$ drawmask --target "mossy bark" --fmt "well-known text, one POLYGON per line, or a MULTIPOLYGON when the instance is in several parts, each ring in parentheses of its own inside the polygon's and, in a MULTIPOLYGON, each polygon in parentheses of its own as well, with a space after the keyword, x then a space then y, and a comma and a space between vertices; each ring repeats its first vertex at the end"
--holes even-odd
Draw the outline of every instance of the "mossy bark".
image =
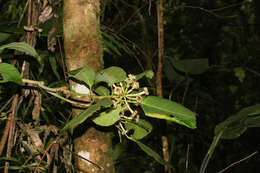
MULTIPOLYGON (((85 66, 90 66, 96 71, 97 71, 103 68, 102 48, 100 38, 100 24, 99 22, 100 4, 98 0, 64 0, 64 14, 63 19, 64 41, 67 69, 70 71, 85 66)), ((111 154, 112 152, 112 145, 110 133, 105 132, 89 126, 85 132, 74 140, 74 149, 76 153, 90 160, 103 168, 106 173, 110 173, 114 172, 114 168, 111 154)), ((90 172, 92 173, 103 172, 93 164, 90 163, 78 157, 76 157, 75 163, 78 170, 82 172, 90 172)), ((82 111, 77 109, 73 109, 74 116, 76 116, 82 111)), ((76 84, 71 82, 71 86, 76 84)), ((80 98, 83 100, 88 100, 85 98, 80 98)))

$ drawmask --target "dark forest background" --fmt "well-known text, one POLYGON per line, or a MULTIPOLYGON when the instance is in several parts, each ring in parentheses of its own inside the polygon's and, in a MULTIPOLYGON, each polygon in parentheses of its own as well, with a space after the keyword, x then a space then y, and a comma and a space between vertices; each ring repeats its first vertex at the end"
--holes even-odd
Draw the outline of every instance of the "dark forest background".
MULTIPOLYGON (((209 0, 165 0, 163 5, 164 43, 163 70, 163 97, 182 104, 197 113, 197 129, 193 130, 164 120, 150 119, 153 126, 153 132, 143 141, 162 156, 161 136, 167 136, 169 146, 170 162, 173 166, 172 173, 197 173, 215 135, 214 130, 217 125, 236 113, 243 108, 260 103, 260 2, 256 0, 232 0, 228 1, 220 0, 213 1, 209 0)), ((122 68, 128 73, 137 74, 147 70, 153 70, 156 74, 157 68, 158 45, 157 38, 157 13, 155 0, 102 0, 101 5, 101 31, 103 42, 105 67, 118 66, 122 68)), ((53 17, 45 23, 39 26, 43 31, 37 34, 37 42, 35 47, 41 58, 41 65, 31 59, 31 70, 30 74, 34 79, 44 81, 53 87, 62 86, 65 82, 63 61, 62 12, 63 1, 50 1, 57 17, 53 17), (57 43, 52 51, 48 45, 51 30, 55 24, 56 29, 57 43)), ((249 128, 236 138, 228 140, 222 138, 214 151, 206 172, 218 172, 229 165, 246 157, 260 149, 259 130, 256 124, 256 128, 249 128)), ((121 143, 115 138, 114 143, 114 154, 117 172, 134 172, 138 173, 163 172, 164 167, 148 156, 133 143, 124 139, 121 143)), ((0 46, 9 43, 22 40, 26 33, 23 26, 26 22, 26 14, 24 10, 27 0, 0 0, 0 46)), ((41 114, 42 124, 52 125, 60 127, 66 122, 72 106, 43 93, 42 100, 44 110, 41 114)), ((17 86, 3 83, 0 87, 0 136, 4 135, 4 130, 6 118, 6 109, 1 109, 16 91, 17 86)), ((259 164, 260 160, 259 153, 229 168, 226 172, 244 173, 245 172, 256 173, 260 168, 259 164)), ((31 162, 30 157, 20 153, 18 145, 13 151, 13 157, 18 159, 12 160, 11 166, 20 168, 26 161, 31 162)), ((29 97, 22 106, 19 114, 22 121, 30 122, 32 117, 27 114, 33 109, 29 97)), ((142 79, 141 85, 147 86, 152 94, 156 95, 156 85, 155 78, 151 79, 142 79)), ((0 56, 2 62, 12 62, 18 55, 11 51, 4 51, 0 56)), ((4 154, 1 154, 0 166, 3 167, 4 154)), ((26 168, 20 172, 26 172, 26 168)))

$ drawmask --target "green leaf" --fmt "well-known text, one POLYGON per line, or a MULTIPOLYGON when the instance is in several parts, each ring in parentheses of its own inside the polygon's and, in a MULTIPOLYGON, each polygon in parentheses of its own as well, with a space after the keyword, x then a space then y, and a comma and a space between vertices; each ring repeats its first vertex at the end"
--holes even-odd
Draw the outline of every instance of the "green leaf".
POLYGON ((196 128, 196 118, 195 113, 186 108, 180 104, 177 103, 169 100, 153 96, 149 96, 145 98, 144 98, 141 104, 142 107, 146 116, 156 118, 168 120, 185 126, 193 129, 196 128))
POLYGON ((110 90, 107 88, 103 86, 99 86, 94 90, 98 95, 102 96, 106 96, 110 95, 110 90))
POLYGON ((105 98, 105 99, 100 100, 95 104, 90 107, 75 117, 62 128, 61 131, 62 132, 66 130, 71 130, 71 133, 74 127, 82 123, 88 118, 94 114, 92 113, 94 113, 101 109, 101 108, 105 108, 109 107, 114 103, 110 100, 112 99, 105 98))
POLYGON ((101 82, 105 82, 109 84, 110 86, 114 84, 115 83, 120 82, 126 79, 126 73, 122 68, 113 66, 108 68, 107 68, 98 72, 96 75, 95 82, 97 83, 101 82))
POLYGON ((247 129, 249 127, 257 127, 259 124, 259 120, 260 120, 259 116, 255 116, 260 114, 260 104, 255 104, 257 105, 250 106, 242 109, 236 114, 228 118, 224 121, 218 124, 215 128, 215 133, 216 135, 223 131, 224 131, 221 137, 223 139, 233 139, 238 137, 244 133, 247 129))
POLYGON ((204 173, 211 157, 220 139, 233 139, 238 137, 246 131, 248 127, 259 127, 260 125, 260 116, 256 116, 260 114, 260 104, 256 104, 256 105, 251 106, 241 109, 237 114, 230 117, 226 120, 219 124, 215 127, 215 135, 212 143, 205 157, 204 157, 199 173, 204 173))
POLYGON ((238 115, 244 117, 253 116, 259 114, 260 114, 260 104, 256 104, 256 105, 249 106, 242 109, 237 113, 238 115))
POLYGON ((245 70, 241 67, 236 67, 238 68, 234 68, 234 73, 235 75, 241 83, 243 82, 246 76, 245 70))
POLYGON ((36 58, 38 58, 38 55, 36 51, 33 47, 28 44, 24 42, 15 42, 1 46, 0 47, 0 52, 4 49, 11 49, 23 52, 27 54, 36 58))
POLYGON ((115 109, 109 110, 101 113, 96 117, 95 117, 92 119, 94 123, 98 124, 96 125, 105 126, 110 126, 114 124, 118 121, 120 120, 120 114, 119 114, 122 110, 121 106, 119 106, 115 109))
POLYGON ((169 58, 163 58, 163 71, 167 79, 172 83, 179 83, 181 81, 185 80, 185 76, 179 73, 177 73, 170 61, 169 58))
MULTIPOLYGON (((26 166, 20 167, 22 166, 9 166, 8 169, 11 170, 20 170, 26 168, 26 166)), ((29 167, 28 165, 27 167, 29 167)))
POLYGON ((154 75, 154 72, 152 70, 148 70, 146 71, 145 71, 137 75, 136 76, 136 80, 138 80, 144 77, 146 77, 150 79, 152 79, 154 75))
POLYGON ((214 136, 214 137, 209 149, 208 150, 202 162, 199 173, 204 173, 209 162, 209 161, 211 158, 213 154, 215 149, 219 142, 221 137, 224 130, 224 128, 221 132, 214 136))
POLYGON ((153 158, 159 163, 166 166, 171 167, 172 167, 172 165, 164 160, 163 160, 159 154, 154 151, 149 147, 141 142, 129 137, 129 139, 135 142, 146 154, 153 158))
POLYGON ((133 134, 130 135, 130 137, 136 140, 139 140, 143 138, 149 134, 152 130, 153 128, 151 124, 148 121, 141 119, 137 122, 131 122, 129 121, 125 122, 125 126, 126 130, 134 130, 133 134))
POLYGON ((57 70, 57 65, 56 58, 54 57, 50 57, 48 58, 51 66, 52 70, 57 78, 59 79, 57 80, 60 80, 60 76, 57 70))
POLYGON ((4 23, 1 22, 0 27, 0 31, 4 32, 8 31, 8 33, 10 33, 14 35, 26 35, 26 33, 24 29, 22 27, 18 28, 16 24, 4 23))
POLYGON ((0 32, 0 42, 2 42, 8 39, 11 35, 11 34, 0 32))
POLYGON ((251 117, 247 118, 246 122, 245 120, 245 125, 248 127, 260 127, 260 116, 256 116, 255 117, 251 117))
POLYGON ((14 157, 0 157, 0 161, 8 161, 15 162, 21 164, 24 162, 20 162, 22 161, 14 157))
POLYGON ((19 72, 13 65, 6 63, 0 63, 0 74, 2 78, 2 80, 0 80, 0 83, 13 82, 17 83, 18 84, 22 85, 22 80, 19 72))
POLYGON ((91 89, 94 83, 96 73, 95 75, 95 73, 93 69, 89 67, 85 67, 69 72, 69 75, 74 78, 87 84, 90 88, 91 89))
MULTIPOLYGON (((215 135, 216 135, 222 131, 223 131, 223 135, 220 137, 223 139, 234 139, 242 135, 247 129, 247 127, 243 125, 238 121, 239 122, 234 121, 232 125, 231 123, 231 126, 227 128, 225 125, 221 124, 217 125, 215 128, 215 135)), ((235 118, 233 119, 229 119, 228 121, 224 121, 227 122, 225 123, 233 121, 235 118)))
POLYGON ((117 45, 112 44, 112 42, 105 40, 103 40, 103 45, 104 45, 106 49, 105 50, 106 52, 111 54, 115 53, 116 55, 121 56, 121 54, 119 50, 118 51, 118 47, 115 46, 117 45))
POLYGON ((183 60, 171 60, 172 63, 175 68, 180 71, 189 74, 196 75, 201 74, 208 70, 209 69, 208 60, 209 59, 187 59, 183 60))
POLYGON ((102 33, 101 31, 102 36, 103 40, 102 38, 104 48, 104 52, 105 51, 110 54, 112 55, 116 55, 121 56, 120 50, 122 49, 123 50, 127 53, 129 52, 124 44, 122 44, 123 40, 115 34, 106 30, 103 28, 102 29, 102 33))

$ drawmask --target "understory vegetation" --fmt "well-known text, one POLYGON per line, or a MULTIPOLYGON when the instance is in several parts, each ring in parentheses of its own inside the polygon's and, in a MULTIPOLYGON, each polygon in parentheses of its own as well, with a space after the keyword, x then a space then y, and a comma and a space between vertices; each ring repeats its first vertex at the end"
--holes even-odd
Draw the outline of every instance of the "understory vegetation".
MULTIPOLYGON (((260 104, 260 1, 252 0, 211 1, 207 0, 190 1, 186 0, 120 0, 116 1, 108 0, 100 1, 100 9, 97 20, 100 25, 97 37, 102 45, 104 68, 97 71, 90 66, 86 66, 73 70, 67 70, 63 27, 64 1, 42 0, 37 1, 25 0, 0 1, 0 172, 75 172, 79 171, 75 163, 77 159, 81 159, 98 171, 106 173, 106 168, 96 162, 99 158, 87 158, 86 155, 74 152, 74 139, 81 135, 91 126, 111 135, 113 148, 107 149, 113 160, 114 171, 118 173, 155 173, 159 172, 172 173, 236 172, 235 173, 258 172, 260 159, 258 152, 259 148, 260 104), (76 116, 72 116, 76 107, 81 112, 76 116)), ((85 49, 90 50, 94 45, 85 49)), ((78 42, 74 45, 82 44, 78 42)))

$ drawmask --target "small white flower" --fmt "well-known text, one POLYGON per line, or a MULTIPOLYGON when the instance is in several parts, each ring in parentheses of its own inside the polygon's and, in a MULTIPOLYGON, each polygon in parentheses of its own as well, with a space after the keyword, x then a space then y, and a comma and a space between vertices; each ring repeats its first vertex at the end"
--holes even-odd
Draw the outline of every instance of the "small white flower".
POLYGON ((139 82, 135 82, 132 84, 132 88, 135 89, 139 89, 139 82))
POLYGON ((149 95, 149 92, 146 86, 145 88, 144 86, 143 90, 145 93, 145 95, 149 95))
POLYGON ((120 87, 115 86, 114 91, 115 96, 116 95, 120 95, 122 91, 122 88, 120 87))
POLYGON ((143 102, 142 101, 142 96, 138 95, 137 97, 136 95, 136 101, 139 103, 143 102))
POLYGON ((135 75, 129 74, 128 77, 130 80, 134 81, 136 79, 135 75))

